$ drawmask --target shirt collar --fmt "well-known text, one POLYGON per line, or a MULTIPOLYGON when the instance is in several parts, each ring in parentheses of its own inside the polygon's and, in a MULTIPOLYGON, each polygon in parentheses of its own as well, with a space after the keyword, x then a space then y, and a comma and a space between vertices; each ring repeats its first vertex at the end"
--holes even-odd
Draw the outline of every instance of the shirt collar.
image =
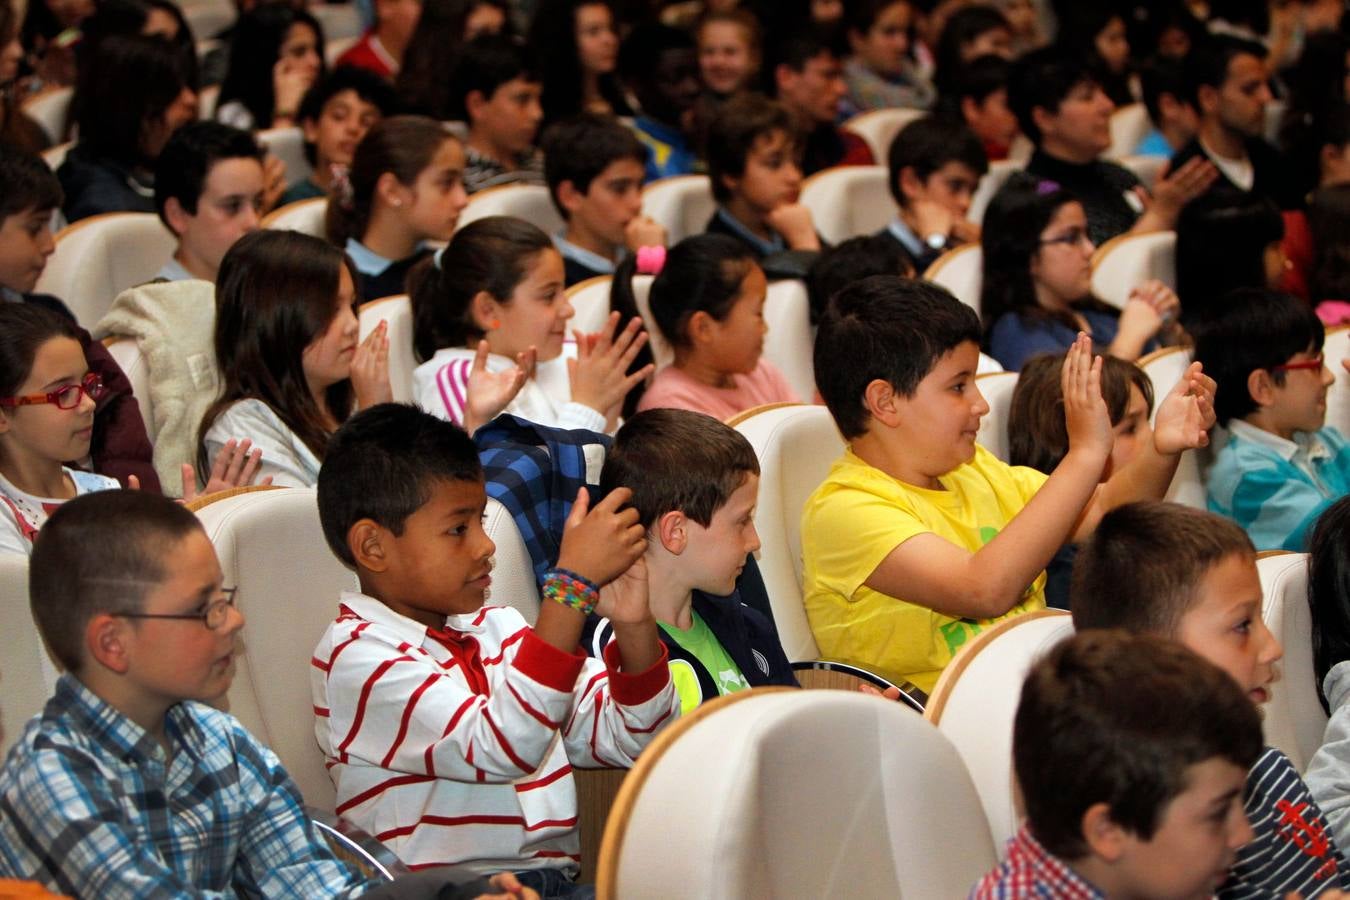
POLYGON ((389 52, 384 46, 375 33, 371 32, 368 44, 368 46, 377 58, 388 68, 392 75, 399 74, 400 64, 389 52))
POLYGON ((394 261, 381 256, 366 247, 354 238, 348 238, 344 249, 353 262, 359 272, 365 275, 376 276, 380 274, 391 265, 394 261))
POLYGON ((615 263, 598 254, 570 242, 561 233, 553 236, 554 243, 559 252, 564 258, 573 260, 587 269, 602 274, 613 274, 616 268, 615 263))
MULTIPOLYGON (((134 761, 138 759, 166 762, 164 750, 148 732, 91 690, 69 672, 59 678, 52 702, 67 716, 78 731, 120 758, 134 761)), ((195 749, 203 743, 204 737, 183 702, 170 707, 166 715, 166 731, 171 742, 185 749, 195 749)))
POLYGON ((787 245, 781 235, 774 233, 772 240, 765 240, 750 230, 723 207, 719 206, 715 214, 723 224, 743 240, 755 247, 762 256, 784 251, 787 245))
POLYGON ((24 298, 22 294, 7 286, 0 286, 0 301, 7 302, 24 302, 24 298))
MULTIPOLYGON (((428 627, 391 609, 382 602, 359 591, 344 590, 339 598, 341 607, 362 619, 393 631, 401 638, 416 646, 421 646, 427 639, 428 627)), ((472 613, 446 616, 445 631, 472 633, 482 632, 483 608, 472 613)))
POLYGON ((1033 835, 1028 824, 1024 824, 1018 832, 1009 842, 1006 858, 1010 861, 1015 860, 1033 872, 1032 882, 1037 886, 1054 886, 1051 895, 1069 900, 1105 900, 1104 894, 1072 869, 1062 860, 1048 852, 1033 835))
POLYGON ((1231 434, 1273 451, 1286 461, 1293 461, 1295 456, 1302 452, 1310 460, 1329 458, 1332 454, 1316 432, 1296 432, 1293 440, 1289 440, 1239 419, 1232 419, 1227 426, 1231 434))
POLYGON ((192 274, 175 258, 171 258, 157 273, 156 277, 171 281, 193 280, 197 277, 192 274))
POLYGON ((915 259, 921 258, 928 249, 908 225, 901 218, 897 217, 887 225, 887 229, 915 259))

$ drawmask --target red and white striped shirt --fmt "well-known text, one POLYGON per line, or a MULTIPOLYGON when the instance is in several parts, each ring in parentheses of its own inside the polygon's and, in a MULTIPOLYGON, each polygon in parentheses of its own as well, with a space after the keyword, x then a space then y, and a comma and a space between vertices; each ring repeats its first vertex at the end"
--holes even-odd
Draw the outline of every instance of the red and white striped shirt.
POLYGON ((411 867, 458 863, 482 872, 553 867, 575 871, 579 858, 576 793, 571 767, 628 767, 658 729, 679 715, 679 701, 670 681, 666 657, 641 674, 620 673, 616 648, 610 648, 604 662, 560 651, 538 638, 514 608, 486 607, 472 614, 449 616, 444 631, 430 629, 357 592, 343 592, 339 616, 316 646, 311 672, 317 736, 337 789, 337 813, 373 834, 411 867))

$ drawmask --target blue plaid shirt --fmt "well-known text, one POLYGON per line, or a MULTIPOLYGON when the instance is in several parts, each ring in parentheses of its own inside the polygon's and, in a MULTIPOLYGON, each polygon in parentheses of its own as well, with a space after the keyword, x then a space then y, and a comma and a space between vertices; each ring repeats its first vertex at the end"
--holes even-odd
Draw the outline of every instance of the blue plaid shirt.
POLYGON ((63 894, 107 900, 182 897, 348 897, 362 892, 368 884, 331 854, 304 812, 299 793, 275 755, 229 715, 193 701, 180 703, 168 710, 166 728, 173 758, 150 735, 67 673, 41 715, 32 720, 10 752, 0 776, 0 876, 36 880, 63 894))

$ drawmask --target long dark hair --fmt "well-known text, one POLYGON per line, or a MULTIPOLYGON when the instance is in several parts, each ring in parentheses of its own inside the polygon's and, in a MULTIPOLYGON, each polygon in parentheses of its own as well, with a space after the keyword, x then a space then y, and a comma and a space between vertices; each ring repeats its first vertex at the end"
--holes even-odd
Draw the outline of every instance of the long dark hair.
POLYGON ((308 13, 287 3, 266 3, 256 7, 239 18, 231 44, 228 68, 218 99, 218 106, 237 101, 242 104, 252 116, 255 130, 271 127, 275 103, 273 69, 291 28, 298 23, 312 28, 316 38, 316 51, 321 62, 319 76, 323 75, 324 43, 323 30, 315 18, 308 13))
MULTIPOLYGON (((296 436, 321 460, 330 434, 323 413, 309 389, 302 362, 303 351, 332 323, 344 265, 355 284, 358 277, 352 261, 340 250, 319 239, 293 231, 262 230, 245 236, 232 246, 221 262, 216 292, 215 355, 223 383, 221 395, 208 410, 199 429, 198 467, 203 476, 209 471, 204 439, 215 420, 235 401, 257 398, 267 404, 296 436)), ((340 424, 352 411, 354 393, 349 379, 329 387, 325 398, 328 411, 340 424)))
POLYGON ((501 304, 509 303, 517 285, 526 278, 538 254, 554 246, 551 239, 539 228, 525 220, 506 216, 493 216, 474 221, 458 231, 443 251, 417 264, 409 273, 407 283, 413 317, 413 339, 416 358, 424 362, 443 347, 467 347, 485 335, 472 316, 472 300, 481 292, 486 292, 501 304))
MULTIPOLYGON (((724 320, 732 309, 745 276, 758 263, 743 243, 726 235, 702 234, 686 238, 670 249, 661 272, 653 280, 649 300, 651 314, 659 331, 672 346, 685 347, 689 345, 687 330, 689 319, 698 311, 706 312, 718 321, 724 320)), ((611 309, 637 312, 631 281, 636 269, 635 255, 629 255, 617 268, 611 287, 611 309)))
MULTIPOLYGON (((609 7, 616 35, 619 21, 617 12, 610 0, 543 0, 538 7, 531 24, 528 39, 529 54, 540 74, 543 87, 541 102, 544 113, 544 122, 548 123, 583 112, 582 105, 584 80, 576 38, 576 14, 579 7, 602 4, 609 7)), ((601 75, 598 80, 599 93, 612 108, 614 114, 622 116, 632 114, 613 72, 601 75)))
POLYGON ((1330 299, 1350 299, 1350 184, 1340 184, 1321 188, 1312 194, 1308 209, 1308 220, 1315 247, 1314 261, 1309 281, 1310 298, 1315 302, 1330 299))
POLYGON ((79 130, 79 144, 97 158, 106 159, 129 168, 152 166, 154 161, 147 154, 145 143, 147 129, 163 116, 189 83, 181 59, 173 44, 161 37, 133 35, 112 35, 100 41, 80 70, 72 101, 72 117, 79 130))
POLYGON ((456 140, 438 121, 422 116, 396 116, 380 120, 369 130, 356 149, 348 177, 350 194, 344 194, 341 186, 335 184, 336 195, 329 198, 325 225, 327 238, 338 247, 344 246, 348 238, 362 240, 369 225, 377 182, 382 174, 389 171, 404 186, 413 186, 420 173, 430 165, 440 147, 447 141, 456 140))
POLYGON ((470 15, 480 7, 491 6, 501 10, 506 19, 504 33, 510 37, 511 13, 506 0, 425 0, 417 25, 406 51, 394 84, 401 112, 427 116, 440 120, 453 119, 452 80, 464 39, 465 26, 470 15))
POLYGON ((1343 497, 1324 511, 1316 523, 1309 542, 1308 597, 1311 619, 1311 635, 1316 688, 1324 710, 1329 711, 1328 701, 1323 691, 1323 681, 1332 667, 1343 661, 1350 660, 1350 556, 1346 553, 1350 538, 1350 497, 1343 497))
POLYGON ((1284 231, 1282 216, 1273 202, 1264 196, 1220 193, 1196 199, 1184 207, 1178 219, 1176 251, 1177 293, 1183 300, 1182 322, 1193 331, 1224 311, 1226 295, 1239 288, 1267 288, 1263 253, 1267 246, 1282 239, 1284 231))

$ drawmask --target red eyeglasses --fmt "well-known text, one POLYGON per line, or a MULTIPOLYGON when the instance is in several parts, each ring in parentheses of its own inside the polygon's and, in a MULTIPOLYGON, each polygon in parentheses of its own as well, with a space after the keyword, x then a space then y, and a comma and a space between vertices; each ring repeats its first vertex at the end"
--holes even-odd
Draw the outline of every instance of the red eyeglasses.
POLYGON ((71 410, 79 406, 82 397, 86 395, 97 402, 105 390, 100 375, 90 372, 78 383, 63 385, 52 392, 5 398, 0 398, 0 407, 16 407, 28 405, 55 404, 60 410, 71 410))
POLYGON ((1282 364, 1272 367, 1271 371, 1315 370, 1321 370, 1324 366, 1324 353, 1318 353, 1314 358, 1305 361, 1282 364))

